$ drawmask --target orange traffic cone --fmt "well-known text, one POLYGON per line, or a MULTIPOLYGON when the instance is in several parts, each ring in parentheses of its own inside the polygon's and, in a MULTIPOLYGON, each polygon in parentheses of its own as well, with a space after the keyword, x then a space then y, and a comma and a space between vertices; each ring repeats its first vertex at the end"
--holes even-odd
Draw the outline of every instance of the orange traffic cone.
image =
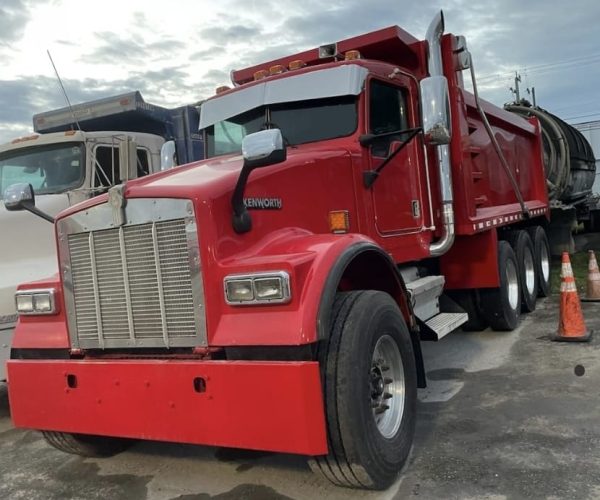
POLYGON ((593 250, 589 250, 589 258, 588 273, 587 286, 586 297, 582 299, 583 301, 596 302, 600 301, 600 272, 597 261, 593 250))
POLYGON ((552 338, 552 340, 559 341, 588 341, 592 335, 587 329, 584 320, 568 253, 564 252, 562 256, 560 299, 560 305, 559 324, 557 333, 552 338))

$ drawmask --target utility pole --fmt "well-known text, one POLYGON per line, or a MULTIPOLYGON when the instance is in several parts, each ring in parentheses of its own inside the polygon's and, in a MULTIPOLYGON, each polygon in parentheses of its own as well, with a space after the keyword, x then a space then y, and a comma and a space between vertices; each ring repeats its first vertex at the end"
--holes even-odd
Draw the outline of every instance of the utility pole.
POLYGON ((526 92, 532 96, 533 106, 536 107, 536 100, 535 91, 535 87, 532 86, 531 91, 528 87, 526 92))
POLYGON ((515 94, 516 99, 516 103, 520 103, 520 95, 519 84, 521 81, 521 76, 515 70, 515 80, 514 78, 515 83, 515 87, 510 87, 510 91, 514 94, 515 94))

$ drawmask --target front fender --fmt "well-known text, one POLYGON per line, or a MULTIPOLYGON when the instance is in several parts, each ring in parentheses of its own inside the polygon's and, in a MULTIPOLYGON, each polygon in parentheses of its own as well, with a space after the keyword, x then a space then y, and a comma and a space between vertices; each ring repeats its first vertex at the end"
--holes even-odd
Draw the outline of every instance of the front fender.
POLYGON ((322 298, 325 291, 332 286, 332 271, 342 255, 351 248, 365 245, 374 246, 374 242, 365 236, 354 234, 335 235, 331 234, 316 234, 296 229, 288 229, 272 234, 244 252, 218 264, 218 294, 213 290, 212 301, 213 307, 208 307, 207 314, 210 346, 300 345, 316 342, 322 335, 323 326, 322 313, 322 298), (285 305, 232 306, 225 303, 222 281, 226 275, 285 270, 290 275, 291 301, 285 305))

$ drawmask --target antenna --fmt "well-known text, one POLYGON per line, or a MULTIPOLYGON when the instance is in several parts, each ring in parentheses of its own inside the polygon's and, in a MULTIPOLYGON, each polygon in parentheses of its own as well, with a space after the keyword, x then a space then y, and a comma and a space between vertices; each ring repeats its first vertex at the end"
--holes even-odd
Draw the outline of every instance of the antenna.
POLYGON ((51 55, 49 50, 47 48, 47 53, 54 70, 59 83, 72 116, 74 122, 77 126, 80 132, 81 130, 80 125, 76 117, 69 99, 61 79, 58 72, 51 55))

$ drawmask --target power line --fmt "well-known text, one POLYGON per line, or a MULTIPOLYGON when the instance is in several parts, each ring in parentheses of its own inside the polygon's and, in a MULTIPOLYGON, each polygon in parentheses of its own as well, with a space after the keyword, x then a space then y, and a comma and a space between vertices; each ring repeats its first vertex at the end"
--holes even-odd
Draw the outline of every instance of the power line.
MULTIPOLYGON (((600 54, 594 54, 586 57, 577 58, 553 63, 549 63, 531 66, 524 66, 520 68, 522 72, 544 73, 559 67, 563 66, 567 67, 571 66, 575 67, 593 64, 600 62, 600 54)), ((513 73, 511 70, 506 72, 494 73, 478 77, 478 81, 503 78, 509 78, 513 73)))

